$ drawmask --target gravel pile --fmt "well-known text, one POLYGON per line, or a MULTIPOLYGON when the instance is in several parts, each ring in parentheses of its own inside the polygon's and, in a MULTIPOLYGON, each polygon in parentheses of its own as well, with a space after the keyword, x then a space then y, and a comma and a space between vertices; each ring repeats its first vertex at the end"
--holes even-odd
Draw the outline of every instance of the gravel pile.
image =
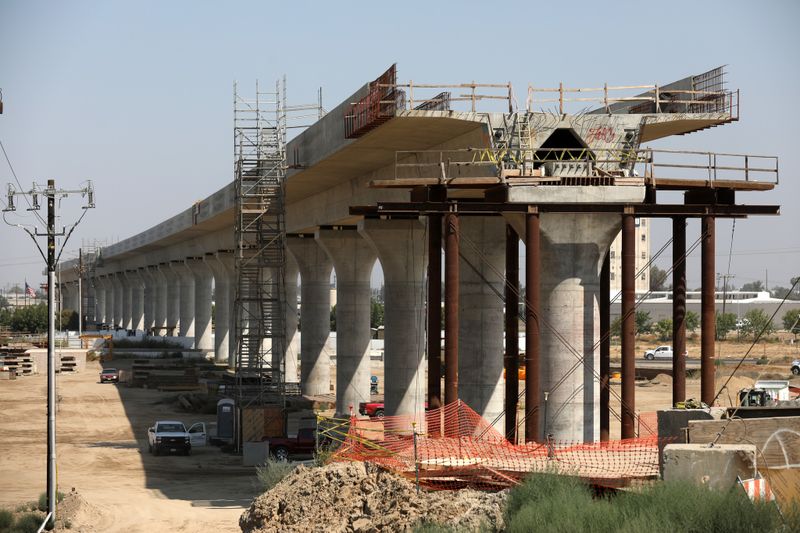
POLYGON ((410 531, 425 521, 457 527, 461 530, 478 531, 483 525, 489 532, 503 529, 502 509, 506 498, 506 493, 488 493, 471 490, 426 492, 422 489, 418 495, 413 483, 368 463, 333 463, 323 467, 311 468, 300 466, 269 491, 256 498, 249 509, 242 514, 239 523, 244 533, 291 532, 362 532, 366 533, 410 531))

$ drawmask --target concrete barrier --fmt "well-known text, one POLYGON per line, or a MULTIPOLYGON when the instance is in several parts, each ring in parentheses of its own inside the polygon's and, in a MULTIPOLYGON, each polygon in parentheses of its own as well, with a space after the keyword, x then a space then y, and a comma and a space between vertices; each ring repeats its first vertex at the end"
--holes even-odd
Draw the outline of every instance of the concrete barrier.
POLYGON ((725 491, 735 486, 737 482, 737 477, 748 479, 756 476, 756 446, 748 444, 718 444, 711 447, 706 444, 669 444, 664 448, 663 481, 686 481, 699 485, 707 486, 712 489, 725 491))

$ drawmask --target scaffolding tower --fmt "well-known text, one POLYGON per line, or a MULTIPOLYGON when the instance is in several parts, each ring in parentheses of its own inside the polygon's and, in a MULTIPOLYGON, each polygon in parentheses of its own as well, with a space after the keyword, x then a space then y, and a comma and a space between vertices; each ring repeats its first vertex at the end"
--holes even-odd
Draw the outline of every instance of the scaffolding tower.
POLYGON ((235 237, 236 241, 235 260, 236 283, 235 306, 236 365, 235 370, 237 404, 241 410, 251 405, 285 404, 285 377, 281 364, 286 345, 285 314, 286 305, 284 280, 285 262, 285 220, 284 181, 287 172, 285 81, 276 83, 274 92, 262 92, 257 82, 254 99, 243 98, 234 83, 235 237))

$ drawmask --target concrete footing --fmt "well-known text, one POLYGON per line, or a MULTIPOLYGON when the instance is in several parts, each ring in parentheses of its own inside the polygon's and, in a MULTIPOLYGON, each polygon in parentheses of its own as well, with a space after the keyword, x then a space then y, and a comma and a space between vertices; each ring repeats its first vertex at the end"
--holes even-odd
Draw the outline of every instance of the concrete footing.
POLYGON ((737 476, 746 479, 754 477, 756 473, 756 446, 749 444, 718 444, 711 447, 707 444, 670 444, 664 448, 664 481, 685 481, 715 489, 725 491, 735 486, 737 482, 737 476))

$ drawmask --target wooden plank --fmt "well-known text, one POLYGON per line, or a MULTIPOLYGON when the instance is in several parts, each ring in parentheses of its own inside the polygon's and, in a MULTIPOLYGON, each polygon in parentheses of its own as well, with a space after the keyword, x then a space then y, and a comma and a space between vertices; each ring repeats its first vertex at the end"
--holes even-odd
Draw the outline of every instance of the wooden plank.
POLYGON ((767 478, 780 506, 783 507, 792 503, 800 504, 800 468, 792 469, 766 469, 762 474, 767 478))
POLYGON ((759 452, 757 459, 759 466, 769 468, 800 468, 800 417, 773 417, 726 420, 689 421, 689 443, 711 443, 717 438, 717 434, 725 428, 717 443, 722 444, 752 444, 756 446, 759 452))
POLYGON ((744 191, 761 191, 774 189, 775 183, 738 180, 711 180, 655 177, 650 179, 657 190, 684 190, 702 188, 720 188, 744 191))

